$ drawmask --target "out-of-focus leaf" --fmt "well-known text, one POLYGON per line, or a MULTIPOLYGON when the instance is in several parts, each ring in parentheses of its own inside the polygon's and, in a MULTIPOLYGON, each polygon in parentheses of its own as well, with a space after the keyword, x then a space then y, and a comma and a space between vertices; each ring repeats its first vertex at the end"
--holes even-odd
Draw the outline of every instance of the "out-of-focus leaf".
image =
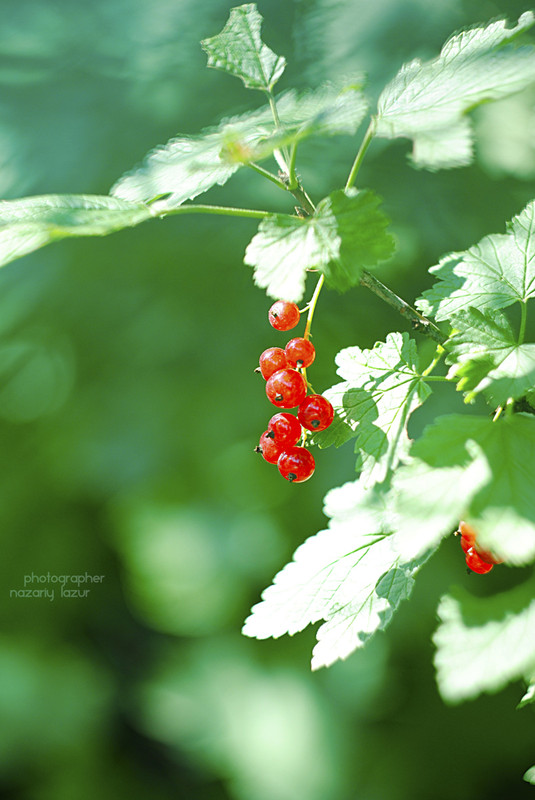
POLYGON ((465 592, 457 591, 454 596, 446 596, 441 600, 438 610, 440 624, 433 638, 436 648, 435 663, 439 688, 443 698, 451 702, 458 702, 472 698, 484 691, 496 691, 512 680, 516 680, 532 673, 535 666, 535 604, 532 585, 526 584, 490 598, 473 598, 465 592))
POLYGON ((141 203, 134 203, 112 197, 92 195, 45 195, 8 201, 0 201, 0 267, 53 241, 72 236, 102 236, 129 226, 137 225, 152 216, 150 209, 141 203))
POLYGON ((503 46, 520 33, 533 25, 535 19, 532 12, 524 12, 515 27, 508 28, 504 19, 457 34, 447 41, 438 57, 425 63, 416 59, 404 65, 397 75, 383 91, 378 102, 377 135, 388 138, 405 137, 413 139, 414 145, 412 157, 415 165, 432 169, 455 167, 469 164, 472 158, 472 131, 469 121, 463 115, 476 105, 485 101, 499 99, 519 91, 535 80, 535 50, 532 46, 517 47, 503 46))
POLYGON ((393 481, 398 515, 396 544, 405 558, 416 557, 438 543, 443 536, 455 529, 462 518, 478 532, 478 544, 511 564, 527 564, 535 558, 535 494, 533 490, 533 476, 535 472, 535 417, 527 414, 516 414, 493 422, 487 417, 452 415, 438 418, 411 447, 409 464, 399 468, 393 481))

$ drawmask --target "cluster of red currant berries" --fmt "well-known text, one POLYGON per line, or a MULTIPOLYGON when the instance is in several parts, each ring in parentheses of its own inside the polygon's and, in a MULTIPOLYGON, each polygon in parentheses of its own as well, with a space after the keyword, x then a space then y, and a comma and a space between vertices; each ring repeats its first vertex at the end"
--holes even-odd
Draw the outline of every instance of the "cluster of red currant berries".
MULTIPOLYGON (((284 412, 275 414, 269 421, 267 430, 263 433, 256 451, 260 453, 267 462, 277 465, 282 476, 291 482, 300 483, 310 478, 315 471, 315 461, 311 452, 304 445, 307 431, 317 432, 325 429, 333 422, 334 410, 330 402, 323 396, 315 394, 307 395, 307 383, 303 372, 315 359, 315 346, 306 338, 299 337, 290 340, 283 349, 279 347, 270 347, 260 355, 258 370, 266 381, 266 394, 271 403, 280 409, 291 409, 297 407, 297 416, 284 412)), ((298 324, 301 312, 295 303, 279 300, 270 307, 268 318, 272 327, 279 331, 288 331, 298 324)))
POLYGON ((467 566, 470 570, 480 574, 484 574, 490 571, 495 564, 503 563, 503 561, 494 556, 490 551, 484 550, 477 546, 476 541, 476 532, 466 523, 461 521, 457 532, 461 537, 461 546, 465 554, 465 558, 467 566))

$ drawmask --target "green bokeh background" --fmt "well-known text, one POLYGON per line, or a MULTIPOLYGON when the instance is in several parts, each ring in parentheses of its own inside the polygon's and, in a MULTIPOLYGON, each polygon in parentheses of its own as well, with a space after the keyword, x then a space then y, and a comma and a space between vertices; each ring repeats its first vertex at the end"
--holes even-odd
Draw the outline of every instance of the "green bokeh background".
MULTIPOLYGON (((419 576, 411 601, 401 608, 388 631, 345 662, 314 674, 308 669, 314 631, 278 641, 255 642, 241 637, 240 627, 251 606, 300 542, 323 526, 322 497, 328 489, 353 477, 352 449, 319 453, 316 476, 301 487, 290 486, 251 452, 271 413, 255 368, 260 351, 286 340, 267 325, 268 298, 255 288, 242 254, 256 227, 253 221, 190 217, 159 220, 101 239, 63 241, 11 264, 0 272, 0 615, 0 797, 12 800, 146 800, 464 800, 532 797, 520 776, 535 760, 532 709, 514 710, 523 690, 519 685, 460 707, 446 707, 437 694, 432 665, 436 604, 452 583, 467 584, 476 594, 499 590, 514 580, 506 569, 483 580, 466 576, 457 543, 447 541, 419 576), (84 598, 48 598, 10 598, 10 591, 46 574, 104 576, 84 598)), ((0 0, 0 193, 3 198, 58 192, 102 194, 152 147, 178 133, 193 134, 221 118, 257 106, 263 99, 226 75, 207 69, 198 41, 221 30, 231 6, 222 0, 0 0)), ((407 163, 408 142, 373 143, 360 180, 382 194, 400 249, 378 275, 409 301, 430 283, 426 269, 448 250, 464 249, 489 232, 496 232, 535 195, 535 94, 527 92, 505 104, 485 106, 474 114, 479 142, 473 167, 436 174, 414 171, 407 163)), ((451 31, 504 14, 514 19, 529 6, 514 0, 260 0, 265 42, 289 61, 280 89, 367 72, 371 99, 405 60, 434 56, 451 31)), ((350 343, 366 347, 405 324, 372 296, 356 289, 344 296, 323 292, 315 321, 314 385, 323 390, 335 380, 333 355, 350 343)), ((343 183, 359 143, 347 136, 303 145, 299 170, 316 200, 343 183)), ((205 201, 288 211, 292 207, 273 185, 244 170, 205 201)), ((415 416, 414 431, 436 414, 463 407, 446 389, 415 416)))

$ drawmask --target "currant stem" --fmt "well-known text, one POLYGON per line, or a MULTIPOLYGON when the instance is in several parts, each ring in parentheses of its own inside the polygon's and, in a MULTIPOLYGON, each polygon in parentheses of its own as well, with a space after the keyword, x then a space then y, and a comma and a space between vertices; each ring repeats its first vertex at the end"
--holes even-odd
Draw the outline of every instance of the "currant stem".
POLYGON ((324 283, 324 274, 321 274, 316 285, 313 295, 308 306, 308 312, 306 325, 304 333, 303 338, 308 340, 310 337, 311 327, 316 306, 318 298, 324 283))
POLYGON ((519 334, 518 339, 518 344, 521 345, 524 340, 526 330, 527 316, 527 302, 524 300, 521 304, 521 317, 519 334))
POLYGON ((422 376, 428 377, 430 374, 441 359, 444 353, 445 353, 445 349, 439 344, 437 348, 436 353, 434 358, 427 368, 423 371, 422 376))
POLYGON ((167 208, 160 211, 155 211, 154 216, 163 217, 170 215, 194 213, 221 215, 247 218, 262 219, 272 215, 272 212, 262 210, 248 209, 219 206, 187 204, 176 208, 167 208))
POLYGON ((275 175, 254 162, 249 162, 248 166, 256 172, 269 180, 283 190, 288 191, 288 188, 284 182, 279 178, 275 175))
POLYGON ((381 299, 410 321, 414 330, 418 331, 428 336, 440 344, 444 344, 447 339, 433 322, 417 311, 370 273, 366 270, 363 270, 360 280, 360 284, 368 288, 381 299))
POLYGON ((375 134, 375 119, 372 118, 369 125, 356 156, 354 161, 345 186, 346 191, 353 186, 367 150, 375 134))
POLYGON ((292 191, 298 187, 299 183, 296 174, 296 162, 297 146, 297 142, 294 142, 292 146, 290 151, 289 168, 288 185, 287 190, 292 191))
MULTIPOLYGON (((287 163, 290 161, 290 157, 288 153, 287 147, 282 147, 282 154, 278 149, 274 151, 274 155, 281 168, 290 176, 290 170, 287 163)), ((276 105, 275 98, 270 90, 267 94, 271 111, 277 131, 282 131, 283 129, 276 105)))

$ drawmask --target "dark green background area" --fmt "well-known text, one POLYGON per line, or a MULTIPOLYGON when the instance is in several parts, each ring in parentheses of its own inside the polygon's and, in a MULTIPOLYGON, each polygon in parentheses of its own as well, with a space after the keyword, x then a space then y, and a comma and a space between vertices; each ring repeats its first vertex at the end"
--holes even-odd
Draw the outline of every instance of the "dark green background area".
MULTIPOLYGON (((410 602, 401 607, 389 630, 346 661, 314 674, 308 669, 314 631, 278 641, 255 642, 239 636, 243 618, 299 543, 325 525, 321 500, 328 489, 354 477, 352 448, 318 452, 316 476, 303 486, 290 486, 252 452, 271 414, 260 377, 252 373, 261 350, 287 341, 266 323, 270 300, 255 288, 242 254, 257 225, 250 220, 188 217, 159 220, 101 239, 63 241, 5 267, 0 273, 0 797, 12 800, 146 800, 476 800, 532 797, 521 773, 535 762, 532 708, 516 711, 521 685, 456 708, 443 705, 434 683, 431 641, 437 601, 453 582, 482 594, 508 587, 515 578, 504 568, 483 579, 466 575, 458 542, 448 540, 419 576, 410 602), (50 574, 105 576, 85 597, 48 599, 9 597, 29 577, 50 574)), ((153 146, 262 104, 261 93, 246 92, 238 80, 206 68, 199 40, 220 31, 231 7, 221 0, 43 0, 2 0, 0 35, 0 195, 5 198, 56 192, 103 194, 153 146)), ((512 107, 487 106, 474 114, 480 144, 473 167, 435 174, 415 171, 407 164, 408 141, 372 143, 359 182, 383 195, 399 251, 377 274, 409 301, 430 285, 427 269, 447 251, 463 249, 505 225, 533 197, 535 96, 527 93, 512 107)), ((366 73, 372 100, 405 60, 433 57, 453 30, 501 15, 514 19, 528 7, 524 3, 448 0, 264 0, 264 40, 289 61, 280 89, 366 73)), ((310 379, 320 391, 336 381, 333 357, 345 345, 369 346, 406 324, 364 289, 342 294, 323 292, 313 326, 317 357, 310 379)), ((340 137, 304 144, 298 168, 315 201, 344 183, 360 140, 340 137)), ((208 202, 290 211, 289 198, 245 169, 226 185, 205 195, 208 202)), ((460 411, 463 403, 447 386, 414 416, 415 432, 437 413, 460 411)), ((422 342, 423 357, 430 358, 432 347, 422 342)))

